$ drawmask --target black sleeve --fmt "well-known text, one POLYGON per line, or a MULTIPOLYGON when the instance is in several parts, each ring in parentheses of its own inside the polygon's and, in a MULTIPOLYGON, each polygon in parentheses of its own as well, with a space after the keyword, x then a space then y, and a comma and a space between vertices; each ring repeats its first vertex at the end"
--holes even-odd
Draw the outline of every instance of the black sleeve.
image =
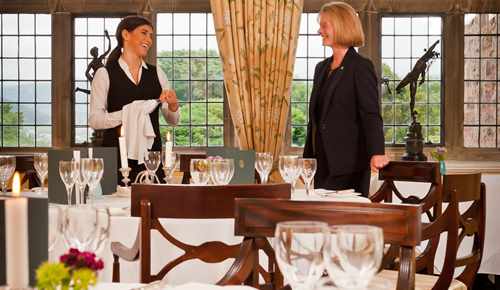
POLYGON ((358 63, 354 76, 358 110, 366 142, 367 152, 370 157, 374 155, 384 155, 384 144, 383 121, 380 113, 377 78, 374 69, 373 64, 368 59, 363 59, 358 63))

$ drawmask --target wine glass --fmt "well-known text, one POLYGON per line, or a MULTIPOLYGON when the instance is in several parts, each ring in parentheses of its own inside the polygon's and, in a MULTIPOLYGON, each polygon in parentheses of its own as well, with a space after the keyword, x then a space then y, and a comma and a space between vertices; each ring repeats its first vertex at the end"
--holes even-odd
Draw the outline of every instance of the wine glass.
POLYGON ((325 248, 324 254, 325 264, 328 273, 334 284, 343 289, 365 289, 380 267, 383 255, 384 242, 382 229, 378 227, 366 225, 342 225, 330 227, 331 240, 330 247, 325 248))
POLYGON ((268 181, 268 177, 270 172, 272 168, 273 160, 273 156, 271 153, 267 152, 258 152, 257 154, 256 152, 255 168, 259 174, 261 180, 261 184, 266 184, 268 181))
POLYGON ((157 179, 156 175, 156 171, 157 171, 161 162, 161 152, 159 151, 147 151, 144 157, 144 162, 146 169, 147 170, 150 183, 154 183, 155 179, 157 179))
POLYGON ((78 205, 74 206, 66 206, 63 221, 63 234, 64 240, 68 248, 76 248, 81 251, 93 250, 92 246, 96 239, 99 222, 99 217, 97 209, 95 207, 88 205, 78 205))
POLYGON ((82 161, 82 170, 84 178, 82 178, 88 182, 89 188, 88 197, 91 204, 95 197, 95 189, 99 183, 102 178, 104 169, 104 162, 102 158, 83 158, 82 161))
POLYGON ((163 146, 162 154, 161 159, 162 160, 165 177, 164 179, 166 183, 169 183, 169 181, 173 173, 176 166, 177 157, 176 153, 171 151, 167 152, 166 153, 165 146, 163 146))
POLYGON ((299 161, 299 168, 301 169, 301 173, 300 174, 303 180, 305 185, 306 195, 310 196, 311 187, 311 183, 313 179, 316 172, 317 167, 317 163, 316 159, 312 158, 300 158, 299 161))
POLYGON ((284 277, 293 289, 311 289, 322 275, 324 270, 323 255, 324 248, 329 246, 329 241, 328 226, 325 222, 302 221, 290 221, 288 222, 281 222, 276 225, 274 247, 277 263, 284 277))
POLYGON ((209 170, 209 161, 205 159, 191 159, 190 164, 190 173, 192 178, 191 181, 193 184, 202 185, 206 185, 208 182, 210 177, 209 170))
POLYGON ((34 167, 40 179, 41 185, 41 187, 37 190, 39 191, 43 191, 44 189, 45 180, 48 174, 48 157, 47 153, 39 153, 34 155, 34 167))
POLYGON ((234 159, 214 159, 209 162, 210 169, 210 173, 212 180, 215 185, 228 185, 231 180, 234 174, 234 159))
POLYGON ((282 177, 285 181, 285 182, 290 183, 292 188, 292 192, 294 192, 295 188, 296 181, 300 174, 301 170, 299 166, 299 160, 298 156, 290 155, 281 155, 279 158, 279 170, 282 177))
POLYGON ((48 211, 48 252, 52 252, 59 238, 62 233, 63 219, 63 211, 60 205, 54 204, 49 204, 48 211))
POLYGON ((68 205, 71 205, 72 197, 72 190, 77 178, 79 173, 78 162, 71 160, 73 161, 65 161, 61 160, 60 162, 59 160, 59 169, 60 177, 64 184, 66 188, 67 194, 67 199, 68 205))
POLYGON ((16 167, 16 160, 15 156, 0 156, 0 178, 1 190, 4 195, 7 191, 7 182, 13 174, 16 167))
POLYGON ((106 242, 108 241, 110 232, 110 223, 111 215, 108 207, 104 208, 96 208, 97 217, 97 221, 96 230, 95 236, 92 242, 88 247, 88 249, 96 254, 105 248, 106 242))

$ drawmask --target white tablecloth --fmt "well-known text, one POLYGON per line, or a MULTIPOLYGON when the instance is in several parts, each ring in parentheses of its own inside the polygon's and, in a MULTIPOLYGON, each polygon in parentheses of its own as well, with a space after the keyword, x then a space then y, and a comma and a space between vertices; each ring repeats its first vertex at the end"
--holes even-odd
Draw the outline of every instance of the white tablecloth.
MULTIPOLYGON (((161 219, 161 223, 171 235, 186 243, 198 245, 204 242, 214 240, 223 241, 228 244, 236 244, 242 242, 242 237, 234 237, 234 219, 161 219)), ((98 207, 110 207, 112 214, 110 232, 110 241, 118 241, 127 246, 133 246, 139 225, 139 218, 130 217, 130 198, 107 196, 95 201, 98 207)), ((176 285, 189 282, 200 282, 213 284, 222 278, 234 260, 229 259, 219 264, 209 264, 196 260, 187 261, 174 268, 167 276, 168 284, 176 285)), ((182 251, 170 244, 158 232, 152 231, 152 244, 151 269, 153 273, 158 272, 163 265, 181 255, 182 251)), ((338 197, 322 198, 315 196, 308 197, 303 190, 297 190, 292 199, 303 200, 352 201, 361 202, 369 202, 368 198, 346 194, 338 197)), ((121 282, 139 282, 139 263, 120 260, 121 268, 121 282)), ((112 266, 113 260, 109 245, 107 245, 101 253, 97 253, 104 261, 105 266, 99 277, 100 281, 107 282, 112 281, 112 266)), ((65 249, 61 240, 51 255, 52 260, 56 259, 65 249)))

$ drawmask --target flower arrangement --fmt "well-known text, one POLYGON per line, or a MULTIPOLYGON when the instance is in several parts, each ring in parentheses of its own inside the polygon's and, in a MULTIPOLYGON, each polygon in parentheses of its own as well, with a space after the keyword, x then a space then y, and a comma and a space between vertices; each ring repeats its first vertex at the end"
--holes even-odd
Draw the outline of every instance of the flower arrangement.
POLYGON ((54 290, 58 289, 65 290, 69 289, 80 290, 85 290, 96 284, 97 278, 97 272, 103 268, 104 264, 101 259, 97 259, 94 253, 90 252, 81 252, 77 249, 71 248, 68 253, 60 256, 60 261, 56 263, 45 262, 36 270, 37 288, 41 290, 54 290))
POLYGON ((447 151, 445 147, 436 147, 436 150, 431 152, 431 155, 435 160, 440 161, 444 161, 446 159, 446 155, 447 151))

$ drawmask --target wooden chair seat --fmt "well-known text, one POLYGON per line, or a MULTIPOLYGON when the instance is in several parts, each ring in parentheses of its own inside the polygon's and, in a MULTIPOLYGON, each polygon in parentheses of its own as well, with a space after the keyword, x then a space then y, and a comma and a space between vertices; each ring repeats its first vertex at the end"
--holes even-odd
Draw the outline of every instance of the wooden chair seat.
MULTIPOLYGON (((161 279, 179 264, 189 260, 198 259, 207 263, 218 263, 230 258, 238 258, 240 251, 240 244, 228 245, 220 241, 209 241, 199 245, 187 244, 171 235, 165 227, 160 222, 159 218, 198 219, 225 219, 234 217, 234 198, 241 197, 279 198, 290 199, 291 188, 289 184, 245 185, 203 186, 154 185, 132 184, 131 215, 135 217, 141 217, 140 226, 136 240, 131 249, 118 242, 111 242, 111 249, 114 257, 113 272, 113 282, 120 282, 119 263, 120 258, 130 261, 140 260, 140 283, 147 283, 161 279), (151 240, 151 233, 154 229, 173 246, 184 252, 181 256, 169 262, 157 273, 151 273, 151 240)), ((239 284, 243 283, 250 270, 241 267, 222 278, 217 284, 239 284)))
MULTIPOLYGON (((369 285, 368 289, 395 289, 396 284, 392 284, 387 281, 397 281, 398 271, 390 270, 384 270, 378 274, 374 278, 369 285)), ((436 283, 439 278, 438 276, 429 275, 425 274, 415 274, 415 290, 431 290, 436 283)), ((453 279, 448 289, 451 290, 467 290, 467 286, 459 280, 453 279)))

